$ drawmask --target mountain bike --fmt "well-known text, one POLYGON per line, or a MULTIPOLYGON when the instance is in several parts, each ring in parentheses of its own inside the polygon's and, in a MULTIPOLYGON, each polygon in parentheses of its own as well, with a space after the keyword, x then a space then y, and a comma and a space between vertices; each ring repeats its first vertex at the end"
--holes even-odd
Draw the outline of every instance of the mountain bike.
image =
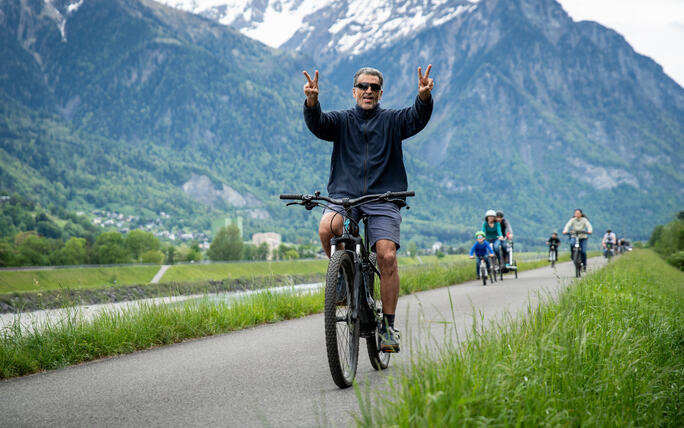
POLYGON ((555 264, 558 259, 558 252, 557 245, 554 243, 550 243, 549 246, 549 257, 548 259, 551 264, 551 267, 555 267, 555 264))
POLYGON ((359 344, 360 337, 365 338, 367 350, 371 365, 376 370, 384 370, 389 366, 390 353, 381 352, 380 341, 380 333, 383 318, 381 303, 376 295, 375 276, 381 277, 376 264, 376 255, 370 251, 368 235, 368 217, 363 214, 364 234, 361 238, 359 223, 352 218, 352 208, 371 202, 384 201, 405 205, 404 198, 414 196, 415 192, 387 192, 383 194, 368 195, 353 199, 332 199, 316 193, 312 195, 281 194, 279 199, 300 201, 287 203, 287 205, 302 205, 308 210, 318 207, 324 207, 336 211, 328 204, 341 206, 343 210, 337 211, 344 219, 342 235, 331 238, 331 255, 326 276, 324 314, 325 335, 328 363, 333 380, 338 387, 346 388, 352 385, 357 371, 359 344))
POLYGON ((606 250, 604 255, 606 258, 608 263, 609 263, 614 254, 613 244, 611 241, 607 241, 605 244, 605 248, 606 250))
POLYGON ((575 267, 575 273, 577 278, 581 277, 582 258, 581 255, 581 248, 579 240, 579 232, 570 232, 571 239, 574 238, 574 244, 572 244, 571 252, 571 259, 575 267))
POLYGON ((493 261, 490 264, 488 269, 485 257, 487 256, 478 256, 479 262, 479 274, 484 286, 486 286, 488 277, 492 278, 492 282, 496 281, 494 270, 493 261))

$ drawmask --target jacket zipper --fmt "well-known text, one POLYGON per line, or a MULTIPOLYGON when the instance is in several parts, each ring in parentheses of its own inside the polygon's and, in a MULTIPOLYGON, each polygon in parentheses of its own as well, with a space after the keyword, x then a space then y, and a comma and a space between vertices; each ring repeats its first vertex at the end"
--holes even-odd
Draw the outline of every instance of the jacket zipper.
POLYGON ((364 184, 363 195, 367 194, 368 189, 367 188, 368 174, 367 167, 368 157, 369 145, 368 141, 367 128, 368 122, 366 121, 363 134, 366 147, 366 152, 364 160, 364 184))

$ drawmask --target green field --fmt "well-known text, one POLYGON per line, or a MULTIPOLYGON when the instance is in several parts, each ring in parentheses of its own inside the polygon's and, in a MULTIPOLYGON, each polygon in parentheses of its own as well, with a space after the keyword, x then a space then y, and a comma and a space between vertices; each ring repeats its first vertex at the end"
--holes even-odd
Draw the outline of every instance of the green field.
POLYGON ((69 268, 41 270, 6 270, 0 271, 0 294, 7 293, 52 290, 63 288, 78 289, 111 287, 117 285, 145 284, 150 282, 159 269, 159 266, 142 265, 130 266, 69 268))
MULTIPOLYGON (((102 288, 114 286, 137 285, 148 284, 160 268, 159 266, 142 265, 67 268, 40 270, 0 270, 0 294, 31 292, 69 288, 74 289, 102 288)), ((263 262, 234 262, 203 264, 182 264, 170 266, 160 281, 164 283, 232 279, 239 278, 250 279, 273 276, 325 274, 327 267, 327 260, 298 260, 263 262)), ((437 264, 449 264, 467 261, 467 255, 446 255, 442 257, 432 256, 408 257, 398 257, 399 267, 437 264)), ((521 253, 516 256, 519 261, 542 258, 535 265, 545 266, 544 253, 521 253)))

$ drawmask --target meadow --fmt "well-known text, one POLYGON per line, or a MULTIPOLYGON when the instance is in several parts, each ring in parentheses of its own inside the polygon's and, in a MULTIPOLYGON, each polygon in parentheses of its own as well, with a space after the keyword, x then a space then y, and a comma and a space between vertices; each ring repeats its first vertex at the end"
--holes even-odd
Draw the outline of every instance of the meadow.
POLYGON ((357 421, 361 427, 391 426, 402 427, 445 426, 681 426, 684 416, 684 273, 668 265, 651 251, 639 251, 621 257, 606 267, 583 278, 564 291, 557 300, 550 299, 529 309, 524 319, 509 319, 485 326, 474 319, 474 327, 464 342, 446 344, 438 354, 424 348, 412 355, 411 364, 401 373, 390 380, 390 388, 379 397, 366 391, 357 391, 362 411, 357 421))

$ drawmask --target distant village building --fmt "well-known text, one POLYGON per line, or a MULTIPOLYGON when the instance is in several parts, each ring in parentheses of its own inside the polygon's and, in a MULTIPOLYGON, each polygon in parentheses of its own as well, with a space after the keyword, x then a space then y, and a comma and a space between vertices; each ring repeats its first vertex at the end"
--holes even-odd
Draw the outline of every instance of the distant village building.
POLYGON ((443 244, 441 242, 437 241, 435 242, 434 242, 431 248, 433 254, 435 254, 442 249, 443 244))
POLYGON ((273 250, 278 248, 282 242, 281 235, 277 233, 271 232, 265 233, 259 233, 253 234, 252 238, 252 242, 254 246, 258 247, 264 242, 268 245, 269 251, 267 258, 268 260, 272 259, 273 250))

